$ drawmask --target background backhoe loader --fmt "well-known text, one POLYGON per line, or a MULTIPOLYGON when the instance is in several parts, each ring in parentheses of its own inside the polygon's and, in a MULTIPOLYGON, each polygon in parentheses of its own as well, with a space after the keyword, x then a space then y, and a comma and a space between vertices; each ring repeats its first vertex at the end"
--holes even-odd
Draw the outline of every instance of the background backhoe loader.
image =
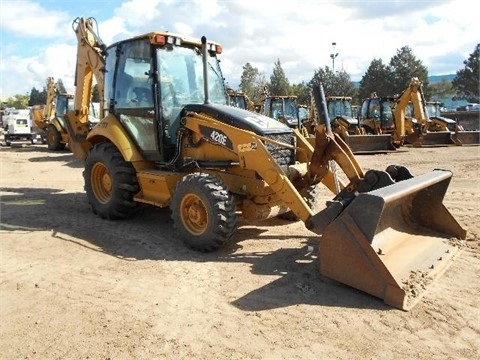
POLYGON ((329 115, 332 123, 332 130, 340 135, 342 139, 350 148, 354 154, 388 152, 397 150, 393 144, 391 134, 388 132, 384 133, 384 131, 378 123, 378 121, 374 121, 373 124, 365 123, 361 126, 358 118, 353 116, 352 107, 352 98, 343 96, 327 96, 326 98, 329 115))
POLYGON ((66 124, 64 116, 68 109, 73 109, 73 95, 67 93, 60 79, 56 84, 53 77, 48 77, 46 83, 47 97, 45 105, 37 105, 32 108, 32 116, 37 127, 41 129, 44 133, 42 136, 46 138, 46 143, 49 150, 63 150, 68 142, 68 134, 66 128, 66 124))
POLYGON ((223 51, 219 43, 186 37, 168 32, 152 32, 105 46, 93 29, 94 19, 76 18, 73 25, 78 41, 76 79, 75 110, 66 114, 74 156, 85 161, 84 175, 86 195, 94 213, 110 220, 130 217, 140 203, 169 208, 178 236, 191 248, 201 251, 212 251, 223 245, 236 230, 238 215, 247 220, 265 220, 291 210, 314 233, 319 234, 320 272, 327 276, 373 295, 400 309, 409 309, 420 296, 411 292, 411 273, 423 274, 425 279, 446 268, 456 251, 449 241, 450 237, 465 238, 466 232, 442 204, 452 173, 446 170, 437 170, 415 177, 403 166, 389 166, 386 171, 371 170, 364 173, 347 145, 331 130, 322 87, 314 88, 313 102, 319 121, 315 128, 315 137, 305 138, 299 131, 271 118, 227 105, 227 95, 217 56, 223 51), (88 129, 87 112, 93 74, 104 90, 101 94, 109 113, 92 129, 88 129), (315 186, 325 186, 335 195, 319 213, 312 211, 304 195, 315 186), (338 180, 331 171, 331 160, 339 165, 349 182, 338 180))
POLYGON ((393 113, 395 124, 395 129, 393 133, 393 138, 394 144, 410 144, 414 146, 429 146, 462 145, 454 140, 452 136, 452 131, 446 127, 439 127, 440 122, 429 120, 428 113, 426 107, 426 101, 423 93, 422 84, 418 78, 414 77, 411 80, 409 85, 396 99, 392 106, 393 113), (413 107, 413 117, 407 116, 406 113, 410 106, 413 107))
POLYGON ((228 88, 230 89, 227 89, 228 99, 228 105, 233 106, 251 111, 255 111, 255 105, 253 101, 249 98, 245 92, 241 91, 236 91, 232 89, 228 88))
POLYGON ((290 127, 299 129, 302 125, 300 121, 297 100, 297 96, 291 95, 271 95, 265 87, 264 91, 264 95, 262 98, 260 113, 266 116, 282 122, 290 127))
POLYGON ((457 121, 442 115, 441 110, 441 102, 427 101, 425 105, 426 112, 429 119, 429 131, 450 131, 454 142, 459 145, 480 145, 480 130, 467 130, 463 128, 463 126, 459 125, 457 121))

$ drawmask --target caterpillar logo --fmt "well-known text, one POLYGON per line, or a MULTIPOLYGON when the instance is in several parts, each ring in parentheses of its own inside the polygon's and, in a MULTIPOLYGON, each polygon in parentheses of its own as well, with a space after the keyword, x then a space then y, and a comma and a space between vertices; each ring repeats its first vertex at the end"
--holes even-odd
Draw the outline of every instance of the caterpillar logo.
POLYGON ((202 134, 203 135, 210 140, 219 144, 231 150, 233 150, 233 146, 232 142, 227 135, 220 130, 211 128, 204 126, 200 126, 200 130, 202 134))

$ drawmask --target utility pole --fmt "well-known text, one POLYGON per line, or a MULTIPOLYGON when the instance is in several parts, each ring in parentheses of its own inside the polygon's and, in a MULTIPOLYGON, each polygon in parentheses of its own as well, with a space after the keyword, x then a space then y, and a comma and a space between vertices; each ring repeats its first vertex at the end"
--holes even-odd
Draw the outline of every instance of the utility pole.
POLYGON ((332 60, 332 72, 335 73, 335 58, 340 54, 335 52, 336 42, 332 42, 333 51, 330 55, 330 57, 332 60))

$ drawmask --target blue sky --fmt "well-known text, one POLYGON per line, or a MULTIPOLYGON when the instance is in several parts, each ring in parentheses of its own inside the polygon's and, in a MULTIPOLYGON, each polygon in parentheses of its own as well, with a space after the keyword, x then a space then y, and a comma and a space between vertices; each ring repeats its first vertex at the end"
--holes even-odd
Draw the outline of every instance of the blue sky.
POLYGON ((401 47, 409 45, 416 57, 429 69, 429 75, 451 74, 464 67, 464 62, 480 41, 480 24, 478 14, 467 0, 407 1, 378 1, 269 0, 82 0, 0 0, 0 99, 19 94, 26 94, 34 87, 39 90, 43 89, 47 77, 61 78, 67 89, 73 93, 76 53, 76 38, 71 24, 76 17, 94 17, 98 23, 99 33, 105 44, 155 30, 165 30, 197 37, 205 36, 222 44, 224 49, 221 59, 222 70, 228 84, 234 88, 238 86, 243 67, 248 61, 269 80, 276 60, 280 62, 291 84, 310 80, 316 69, 334 65, 329 54, 338 53, 334 64, 336 70, 344 69, 354 82, 361 79, 373 59, 381 59, 386 65, 401 47))

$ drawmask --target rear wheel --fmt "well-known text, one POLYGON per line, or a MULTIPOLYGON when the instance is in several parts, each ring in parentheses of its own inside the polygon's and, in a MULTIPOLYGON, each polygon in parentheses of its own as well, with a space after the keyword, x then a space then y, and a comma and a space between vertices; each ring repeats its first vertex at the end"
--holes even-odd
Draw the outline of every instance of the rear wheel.
POLYGON ((175 228, 184 242, 191 248, 204 252, 214 251, 224 244, 232 234, 235 228, 237 220, 233 198, 220 180, 213 176, 205 173, 193 173, 185 176, 177 185, 173 193, 171 211, 172 209, 172 218, 175 228))
POLYGON ((93 212, 101 217, 113 220, 126 218, 130 216, 136 208, 136 204, 132 197, 139 191, 139 186, 136 177, 135 169, 131 163, 125 161, 116 147, 111 143, 101 143, 95 145, 88 155, 85 161, 85 169, 83 174, 85 183, 85 189, 88 200, 92 208, 93 212))
POLYGON ((65 149, 65 143, 60 142, 62 140, 60 132, 58 131, 54 125, 49 125, 47 129, 47 133, 46 137, 47 141, 47 146, 49 150, 61 150, 65 149))

